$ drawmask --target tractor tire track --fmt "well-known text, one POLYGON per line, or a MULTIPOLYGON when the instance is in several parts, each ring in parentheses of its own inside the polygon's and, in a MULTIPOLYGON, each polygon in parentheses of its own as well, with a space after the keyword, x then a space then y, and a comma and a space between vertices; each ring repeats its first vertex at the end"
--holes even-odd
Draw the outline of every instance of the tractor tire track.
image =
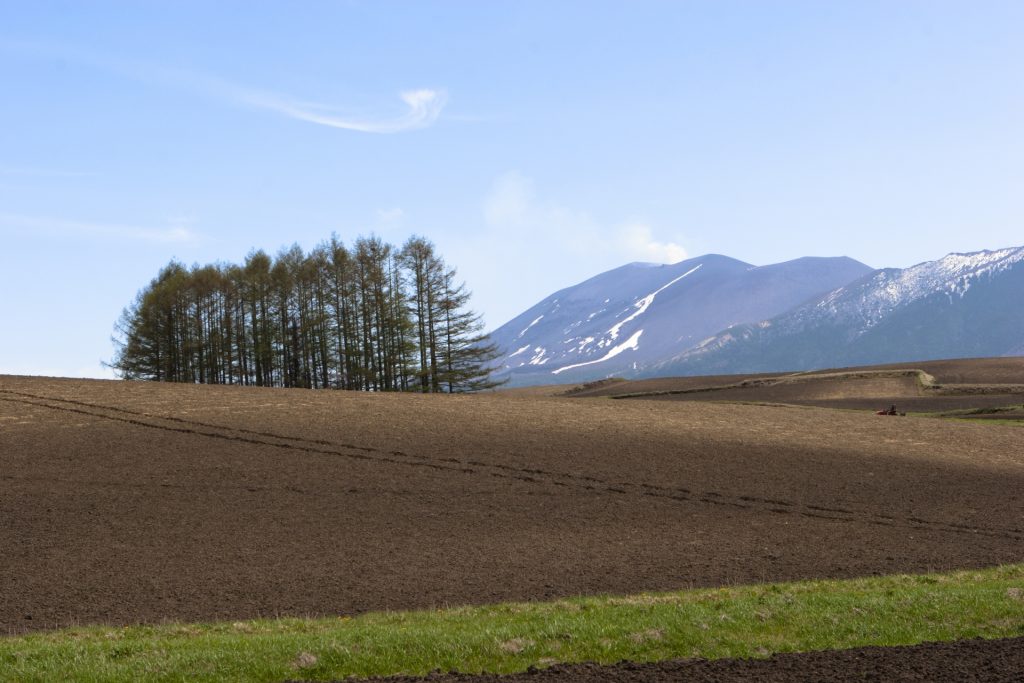
POLYGON ((912 516, 900 518, 884 514, 745 495, 728 495, 713 491, 696 492, 689 489, 644 483, 610 481, 590 476, 450 457, 440 458, 394 450, 389 451, 367 446, 276 434, 271 432, 232 427, 81 401, 0 389, 0 400, 78 414, 176 433, 321 455, 335 456, 360 461, 486 476, 528 483, 572 488, 590 493, 638 496, 694 504, 710 505, 780 515, 792 515, 817 520, 1002 538, 1018 541, 1024 540, 1024 530, 1014 527, 984 527, 955 522, 944 522, 912 516))

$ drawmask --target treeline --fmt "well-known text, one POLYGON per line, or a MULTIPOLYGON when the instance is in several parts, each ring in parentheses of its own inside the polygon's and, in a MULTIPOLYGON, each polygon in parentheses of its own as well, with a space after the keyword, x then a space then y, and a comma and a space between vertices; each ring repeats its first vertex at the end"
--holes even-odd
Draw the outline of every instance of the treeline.
POLYGON ((115 328, 115 358, 110 364, 121 378, 176 382, 385 391, 460 392, 495 387, 489 376, 489 365, 499 354, 486 339, 479 316, 467 308, 470 294, 436 252, 432 242, 413 236, 399 249, 374 237, 357 239, 350 248, 334 237, 305 254, 298 244, 272 258, 262 251, 252 251, 241 265, 207 265, 188 268, 172 260, 124 311, 115 328))

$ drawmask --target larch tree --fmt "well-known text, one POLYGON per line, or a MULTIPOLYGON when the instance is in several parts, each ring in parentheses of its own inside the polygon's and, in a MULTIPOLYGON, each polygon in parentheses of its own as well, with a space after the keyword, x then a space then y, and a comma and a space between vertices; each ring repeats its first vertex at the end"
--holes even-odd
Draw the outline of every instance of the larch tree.
POLYGON ((356 239, 350 250, 335 235, 306 255, 297 244, 271 257, 262 251, 249 252, 243 264, 194 266, 190 269, 172 260, 123 312, 115 327, 115 356, 110 365, 123 379, 286 387, 358 389, 378 391, 457 392, 493 388, 489 366, 498 353, 483 333, 479 316, 467 308, 470 295, 426 238, 411 237, 400 250, 374 236, 356 239))

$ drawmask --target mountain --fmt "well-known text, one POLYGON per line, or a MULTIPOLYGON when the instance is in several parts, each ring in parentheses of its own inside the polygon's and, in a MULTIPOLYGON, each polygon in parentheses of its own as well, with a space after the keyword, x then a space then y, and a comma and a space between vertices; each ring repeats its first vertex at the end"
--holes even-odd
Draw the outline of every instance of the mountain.
POLYGON ((1024 355, 1024 247, 946 256, 905 269, 882 269, 781 314, 759 322, 733 325, 691 347, 681 349, 669 359, 647 365, 640 372, 645 375, 689 375, 810 369, 946 358, 1024 355))
POLYGON ((579 382, 614 375, 631 376, 663 363, 724 329, 772 318, 873 272, 870 267, 849 258, 803 258, 779 264, 757 267, 725 256, 712 254, 670 265, 632 263, 604 273, 553 294, 491 333, 491 339, 505 354, 498 362, 496 376, 509 378, 512 385, 579 382))

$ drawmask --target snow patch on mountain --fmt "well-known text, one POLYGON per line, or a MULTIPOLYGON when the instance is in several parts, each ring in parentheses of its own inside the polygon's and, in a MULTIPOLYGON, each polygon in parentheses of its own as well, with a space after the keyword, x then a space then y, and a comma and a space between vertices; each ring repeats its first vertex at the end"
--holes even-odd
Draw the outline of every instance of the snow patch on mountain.
POLYGON ((530 344, 526 344, 528 345, 523 346, 514 352, 509 355, 509 358, 511 358, 519 355, 524 352, 528 349, 530 348, 530 344))
POLYGON ((637 310, 628 317, 614 325, 611 329, 608 330, 611 340, 616 340, 622 327, 642 314, 647 310, 657 295, 669 287, 700 269, 703 264, 698 265, 639 300, 634 305, 637 310))
POLYGON ((542 365, 548 361, 549 359, 545 357, 547 353, 546 349, 538 346, 534 350, 535 354, 527 364, 534 365, 542 365))
POLYGON ((567 370, 590 365, 606 361, 614 357, 627 350, 637 350, 639 345, 639 340, 644 330, 642 329, 636 332, 625 342, 612 348, 601 358, 594 360, 565 366, 552 371, 552 374, 556 375, 567 370))
POLYGON ((527 331, 543 319, 544 315, 542 314, 531 322, 526 328, 524 328, 522 332, 520 332, 517 338, 523 337, 527 332, 527 331))

